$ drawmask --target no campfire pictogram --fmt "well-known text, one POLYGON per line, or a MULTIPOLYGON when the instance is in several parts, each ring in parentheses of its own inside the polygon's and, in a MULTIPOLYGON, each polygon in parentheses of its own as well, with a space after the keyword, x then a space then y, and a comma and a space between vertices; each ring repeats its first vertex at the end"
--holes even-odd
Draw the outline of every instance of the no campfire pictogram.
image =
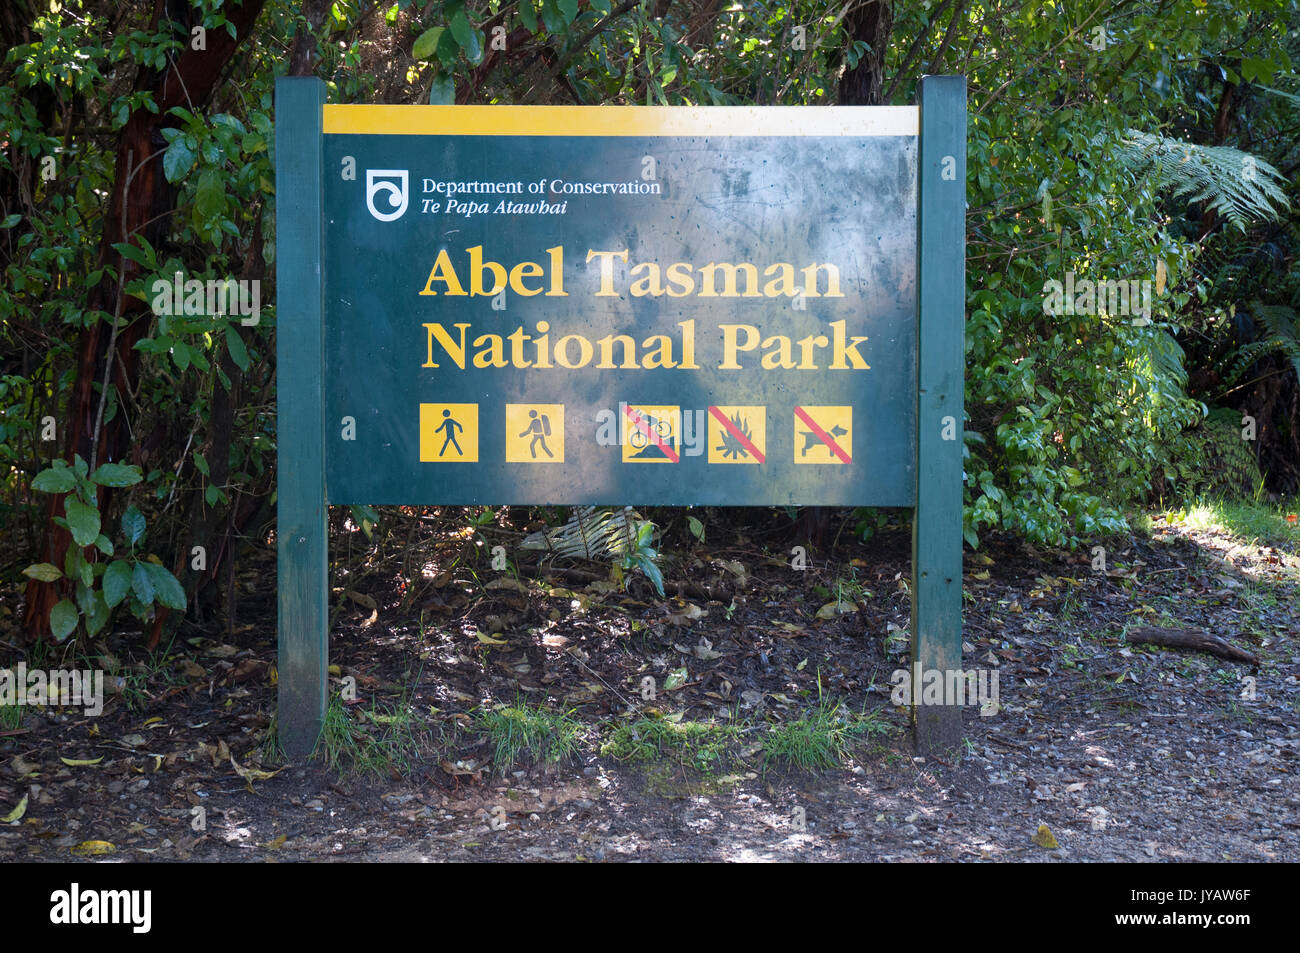
POLYGON ((708 463, 738 463, 761 464, 766 463, 765 448, 765 426, 766 408, 762 406, 709 406, 708 463))

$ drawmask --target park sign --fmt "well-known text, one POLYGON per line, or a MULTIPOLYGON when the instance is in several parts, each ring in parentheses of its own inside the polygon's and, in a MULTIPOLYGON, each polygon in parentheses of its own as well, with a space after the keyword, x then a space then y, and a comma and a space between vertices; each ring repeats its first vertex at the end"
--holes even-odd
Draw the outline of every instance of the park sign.
MULTIPOLYGON (((866 505, 914 508, 913 662, 942 671, 960 668, 961 448, 964 272, 965 88, 961 77, 926 77, 916 107, 569 107, 324 105, 324 85, 313 79, 281 79, 277 85, 277 286, 280 736, 288 754, 301 755, 313 747, 327 703, 327 504, 866 505)), ((919 741, 931 748, 954 743, 961 728, 958 710, 916 708, 919 741)))

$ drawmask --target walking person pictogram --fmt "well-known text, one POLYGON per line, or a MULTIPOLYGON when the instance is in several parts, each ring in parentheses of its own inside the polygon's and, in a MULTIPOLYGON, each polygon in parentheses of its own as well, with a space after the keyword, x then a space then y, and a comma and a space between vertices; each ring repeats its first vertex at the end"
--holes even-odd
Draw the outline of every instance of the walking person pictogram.
POLYGON ((536 449, 539 442, 547 457, 553 458, 553 453, 547 445, 545 438, 551 435, 550 417, 542 414, 539 420, 538 410, 529 410, 530 423, 527 428, 517 436, 522 437, 532 435, 529 445, 530 455, 535 459, 537 455, 536 449))
POLYGON ((443 409, 442 414, 444 421, 435 431, 436 434, 446 431, 445 439, 438 455, 444 456, 449 445, 454 445, 458 455, 465 456, 464 452, 456 438, 457 431, 463 430, 463 426, 451 417, 451 409, 443 409))

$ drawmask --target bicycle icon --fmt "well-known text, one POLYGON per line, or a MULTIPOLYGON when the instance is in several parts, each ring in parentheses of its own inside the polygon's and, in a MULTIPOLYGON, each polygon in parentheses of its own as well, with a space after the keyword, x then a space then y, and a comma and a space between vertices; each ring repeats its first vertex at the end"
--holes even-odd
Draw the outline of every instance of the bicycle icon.
MULTIPOLYGON (((663 418, 654 418, 644 414, 640 419, 659 438, 659 442, 669 443, 673 430, 671 421, 663 418)), ((635 426, 630 429, 628 437, 629 444, 635 449, 644 449, 650 442, 650 437, 641 426, 635 426)))

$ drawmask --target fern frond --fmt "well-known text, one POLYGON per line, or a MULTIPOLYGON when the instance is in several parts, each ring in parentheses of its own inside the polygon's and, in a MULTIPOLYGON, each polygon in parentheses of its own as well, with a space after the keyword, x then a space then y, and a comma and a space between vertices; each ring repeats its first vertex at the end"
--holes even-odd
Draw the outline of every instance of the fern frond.
POLYGON ((547 551, 552 555, 598 561, 620 556, 630 550, 629 541, 635 539, 637 530, 635 514, 630 507, 616 513, 609 510, 598 510, 593 506, 573 508, 569 519, 563 526, 530 534, 521 544, 521 548, 547 551))
POLYGON ((1300 315, 1292 308, 1279 305, 1266 305, 1256 300, 1251 305, 1253 315, 1257 318, 1269 335, 1266 341, 1272 342, 1287 355, 1299 378, 1300 376, 1300 315))
POLYGON ((1276 168, 1257 156, 1226 146, 1204 146, 1130 129, 1118 145, 1115 156, 1121 164, 1136 174, 1153 178, 1157 189, 1168 191, 1174 197, 1203 203, 1231 225, 1244 231, 1249 221, 1276 220, 1290 205, 1280 184, 1287 181, 1276 168))
POLYGON ((1262 358, 1282 349, 1282 342, 1274 339, 1248 343, 1233 351, 1226 362, 1226 367, 1221 376, 1223 384, 1230 387, 1237 384, 1245 375, 1246 371, 1262 358))
POLYGON ((1151 337, 1149 352, 1152 370, 1173 381, 1180 391, 1188 384, 1188 373, 1184 365, 1185 353, 1174 337, 1163 329, 1151 337))

